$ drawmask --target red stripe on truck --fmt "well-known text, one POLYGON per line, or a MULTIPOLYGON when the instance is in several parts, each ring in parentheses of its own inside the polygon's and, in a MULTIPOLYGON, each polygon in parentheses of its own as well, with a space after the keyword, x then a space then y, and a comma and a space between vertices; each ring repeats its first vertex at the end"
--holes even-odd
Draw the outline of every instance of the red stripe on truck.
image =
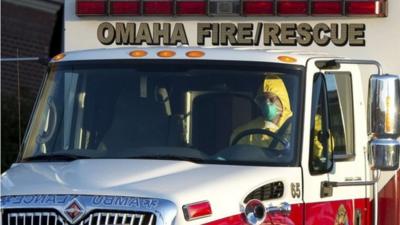
MULTIPOLYGON (((288 217, 277 215, 268 216, 262 225, 284 225, 302 225, 304 220, 306 225, 336 224, 340 207, 344 205, 348 220, 346 224, 353 225, 356 219, 361 219, 361 224, 366 225, 373 225, 373 201, 367 198, 363 199, 353 199, 333 201, 299 204, 295 204, 291 205, 292 209, 290 216, 288 217), (303 218, 303 209, 305 212, 305 218, 303 218), (353 203, 354 205, 354 212, 353 209, 353 203)), ((379 206, 378 225, 400 225, 400 170, 395 174, 379 193, 379 206)), ((245 216, 242 214, 237 214, 204 224, 205 225, 248 225, 245 216)))
MULTIPOLYGON (((298 225, 303 223, 303 205, 305 204, 292 204, 291 207, 291 214, 287 217, 276 214, 268 216, 265 220, 261 225, 298 225)), ((238 214, 231 216, 227 217, 214 221, 204 224, 205 225, 248 225, 244 214, 238 214)))
POLYGON ((379 198, 378 205, 378 220, 379 218, 378 225, 400 225, 400 170, 398 170, 395 176, 390 179, 390 180, 379 193, 378 198, 379 198))

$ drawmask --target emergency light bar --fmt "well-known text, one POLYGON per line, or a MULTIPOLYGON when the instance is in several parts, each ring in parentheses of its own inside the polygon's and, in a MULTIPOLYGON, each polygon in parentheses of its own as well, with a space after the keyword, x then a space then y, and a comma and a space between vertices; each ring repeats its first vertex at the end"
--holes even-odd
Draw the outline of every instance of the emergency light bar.
POLYGON ((76 0, 76 15, 79 16, 178 16, 372 16, 383 17, 387 16, 387 0, 76 0))
POLYGON ((256 15, 261 15, 259 16, 266 15, 274 15, 274 2, 273 0, 267 1, 260 1, 256 0, 258 1, 247 1, 243 2, 243 13, 245 16, 256 15))
POLYGON ((176 14, 179 15, 205 15, 207 11, 207 5, 206 1, 201 0, 199 1, 176 1, 176 14))
POLYGON ((136 15, 141 15, 141 3, 139 0, 135 1, 111 0, 109 4, 110 8, 110 15, 131 15, 135 16, 136 15))

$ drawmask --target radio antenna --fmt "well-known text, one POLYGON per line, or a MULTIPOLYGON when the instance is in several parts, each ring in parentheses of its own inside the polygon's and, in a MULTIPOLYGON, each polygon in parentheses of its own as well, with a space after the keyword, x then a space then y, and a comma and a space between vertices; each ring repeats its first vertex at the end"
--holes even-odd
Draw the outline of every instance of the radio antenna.
POLYGON ((20 78, 19 61, 19 48, 17 48, 17 62, 16 60, 17 66, 17 96, 18 114, 18 149, 21 150, 21 128, 21 104, 20 87, 20 78))

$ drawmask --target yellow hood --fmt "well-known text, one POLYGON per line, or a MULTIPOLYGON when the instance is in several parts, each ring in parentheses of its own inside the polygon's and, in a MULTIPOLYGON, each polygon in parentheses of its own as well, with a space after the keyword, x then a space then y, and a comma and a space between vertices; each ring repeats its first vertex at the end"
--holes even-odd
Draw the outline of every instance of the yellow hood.
POLYGON ((280 127, 284 124, 286 120, 292 116, 292 113, 290 105, 290 101, 286 87, 282 79, 277 76, 267 76, 265 80, 264 81, 264 92, 269 92, 273 93, 278 96, 281 102, 283 107, 282 112, 282 114, 278 122, 278 127, 280 127))

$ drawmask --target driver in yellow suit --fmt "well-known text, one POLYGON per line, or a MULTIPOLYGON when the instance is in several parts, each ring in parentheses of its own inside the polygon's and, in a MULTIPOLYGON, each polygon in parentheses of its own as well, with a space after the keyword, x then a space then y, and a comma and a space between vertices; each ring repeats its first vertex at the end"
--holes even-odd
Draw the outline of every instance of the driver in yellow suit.
MULTIPOLYGON (((321 133, 322 129, 322 117, 320 114, 316 114, 315 117, 314 133, 313 142, 313 160, 319 160, 325 157, 323 155, 324 152, 323 151, 324 147, 319 138, 319 134, 321 133)), ((333 137, 331 132, 329 132, 328 148, 329 154, 334 150, 335 144, 334 137, 333 137)))
MULTIPOLYGON (((290 105, 290 101, 286 87, 282 79, 275 75, 268 75, 264 80, 263 85, 256 98, 256 101, 262 112, 263 115, 238 127, 234 130, 231 136, 231 142, 239 134, 244 131, 251 129, 265 129, 275 133, 283 125, 287 119, 291 117, 292 113, 290 105)), ((243 137, 239 140, 237 144, 249 144, 261 147, 267 147, 273 138, 263 134, 254 134, 243 137)))
MULTIPOLYGON (((293 114, 290 105, 290 99, 285 85, 282 79, 275 75, 268 75, 264 80, 262 89, 256 98, 256 101, 262 112, 262 116, 259 117, 240 126, 234 130, 231 136, 231 142, 236 136, 244 131, 252 129, 265 129, 275 133, 279 130, 282 126, 293 114)), ((244 144, 255 145, 261 147, 268 147, 273 139, 274 138, 264 134, 251 134, 240 139, 236 144, 244 144)), ((316 134, 313 139, 313 158, 321 158, 323 154, 323 145, 316 134)), ((322 128, 322 120, 321 115, 317 114, 315 118, 315 122, 314 133, 317 134, 321 132, 322 128)), ((331 153, 334 148, 334 141, 333 136, 330 136, 328 148, 331 153)))

